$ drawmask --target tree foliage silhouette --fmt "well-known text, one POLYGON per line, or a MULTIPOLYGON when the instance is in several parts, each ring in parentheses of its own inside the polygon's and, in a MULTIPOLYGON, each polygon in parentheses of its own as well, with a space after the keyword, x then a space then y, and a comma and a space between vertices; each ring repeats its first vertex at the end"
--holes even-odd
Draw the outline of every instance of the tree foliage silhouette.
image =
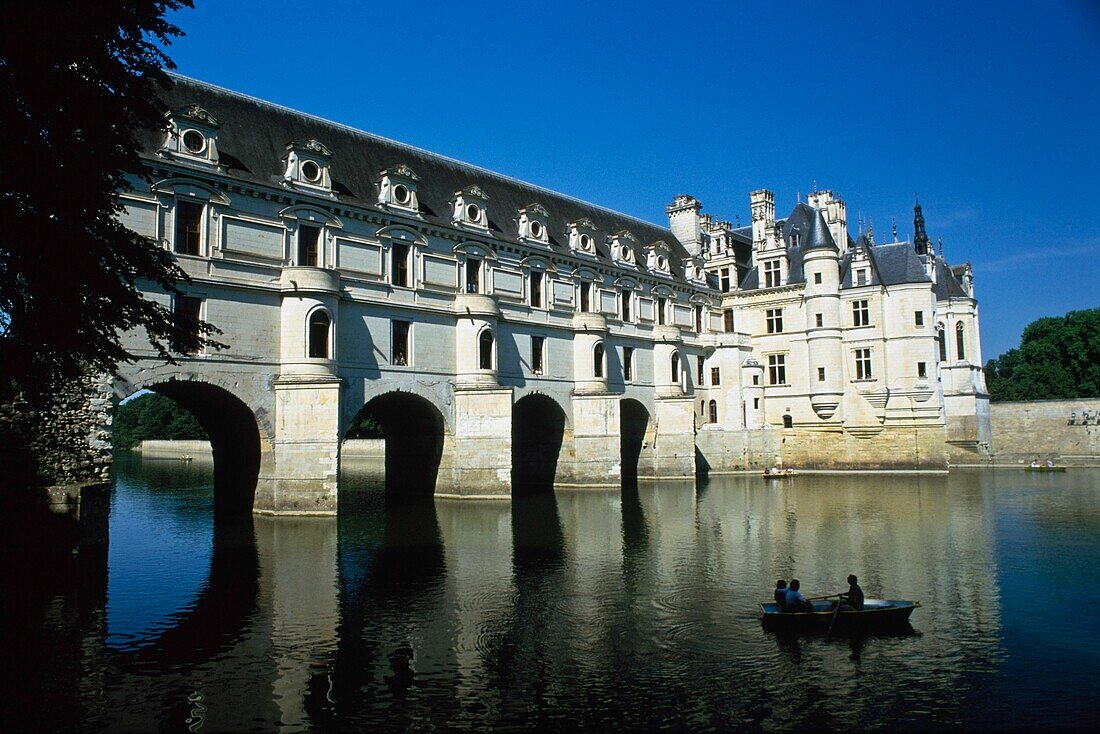
POLYGON ((1023 332, 1020 346, 988 361, 986 365, 986 379, 992 401, 1091 398, 1100 397, 1100 308, 1070 312, 1062 317, 1041 318, 1028 325, 1023 332))
MULTIPOLYGON (((193 6, 191 0, 103 0, 75 5, 48 0, 7 5, 0 29, 0 127, 3 131, 4 153, 0 157, 0 365, 0 392, 41 387, 56 379, 72 379, 87 369, 109 372, 135 357, 120 340, 124 330, 143 330, 156 353, 170 361, 172 343, 187 343, 187 324, 177 324, 169 307, 142 294, 142 287, 176 293, 176 283, 188 280, 169 253, 150 239, 126 229, 116 218, 123 207, 115 194, 125 186, 125 175, 142 175, 135 132, 165 127, 164 110, 156 92, 171 83, 163 69, 175 67, 162 49, 182 32, 165 19, 165 12, 193 6)), ((210 338, 217 331, 203 322, 198 341, 203 347, 222 347, 210 338)))

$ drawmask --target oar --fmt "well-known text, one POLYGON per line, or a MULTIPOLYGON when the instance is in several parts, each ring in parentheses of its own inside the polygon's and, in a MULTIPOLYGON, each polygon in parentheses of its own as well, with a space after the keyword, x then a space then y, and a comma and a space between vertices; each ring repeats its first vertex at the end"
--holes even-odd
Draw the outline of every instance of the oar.
POLYGON ((836 606, 833 613, 828 631, 827 632, 826 640, 830 639, 832 630, 838 615, 840 609, 841 601, 840 594, 836 594, 837 598, 836 606))
POLYGON ((839 596, 839 594, 833 594, 829 595, 811 597, 807 598, 807 601, 822 600, 831 598, 835 596, 839 596))

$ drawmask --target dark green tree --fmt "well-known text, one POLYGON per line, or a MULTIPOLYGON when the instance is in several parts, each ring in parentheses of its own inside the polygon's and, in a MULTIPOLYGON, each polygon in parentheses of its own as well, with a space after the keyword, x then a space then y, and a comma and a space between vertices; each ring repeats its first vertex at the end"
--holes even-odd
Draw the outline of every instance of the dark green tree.
MULTIPOLYGON (((170 309, 141 295, 142 282, 172 293, 185 276, 167 251, 121 225, 116 216, 122 207, 115 193, 123 187, 125 175, 141 173, 135 131, 165 127, 164 111, 156 92, 171 83, 162 69, 174 67, 162 48, 182 32, 164 18, 167 11, 193 6, 191 0, 100 0, 79 4, 49 0, 33 3, 9 3, 0 26, 0 127, 4 132, 4 154, 0 158, 0 314, 0 393, 39 388, 50 381, 74 378, 88 368, 109 373, 134 356, 121 343, 121 331, 141 329, 161 356, 169 360, 171 343, 187 343, 186 327, 176 324, 170 309)), ((216 331, 201 323, 199 340, 207 346, 220 347, 209 338, 216 331)))
POLYGON ((1023 332, 1019 348, 1013 349, 986 363, 986 379, 992 401, 1018 401, 1046 399, 1100 398, 1100 308, 1068 312, 1064 317, 1041 318, 1028 325, 1023 332))
POLYGON ((155 393, 147 393, 136 397, 118 407, 112 424, 112 440, 115 449, 130 449, 145 439, 158 440, 209 440, 208 436, 193 415, 168 398, 155 393))

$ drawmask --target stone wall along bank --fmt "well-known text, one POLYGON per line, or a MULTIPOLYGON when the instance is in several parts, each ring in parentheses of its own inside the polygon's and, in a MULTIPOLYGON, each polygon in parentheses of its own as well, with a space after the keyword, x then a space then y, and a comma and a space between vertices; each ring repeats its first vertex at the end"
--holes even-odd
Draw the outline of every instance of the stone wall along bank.
POLYGON ((992 449, 994 463, 1003 464, 1027 463, 1033 459, 1045 460, 1051 457, 1057 464, 1084 466, 1100 466, 1100 399, 1086 399, 991 403, 992 449))

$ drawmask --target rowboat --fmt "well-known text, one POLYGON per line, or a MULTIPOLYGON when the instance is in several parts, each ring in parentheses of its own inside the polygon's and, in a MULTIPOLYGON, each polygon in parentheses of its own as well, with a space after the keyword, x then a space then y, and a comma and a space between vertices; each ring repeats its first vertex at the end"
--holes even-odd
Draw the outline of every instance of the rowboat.
POLYGON ((1025 466, 1025 471, 1034 472, 1066 472, 1066 467, 1062 466, 1055 466, 1051 467, 1043 466, 1025 466))
POLYGON ((792 478, 795 476, 795 470, 791 469, 787 469, 776 473, 772 473, 766 470, 762 473, 765 480, 776 480, 792 478))
POLYGON ((766 629, 786 630, 825 631, 831 628, 835 631, 860 631, 896 629, 906 626, 913 611, 921 606, 919 601, 866 599, 862 611, 844 609, 835 612, 835 602, 826 600, 812 601, 814 612, 782 612, 774 602, 761 602, 760 607, 763 613, 762 622, 766 629))

